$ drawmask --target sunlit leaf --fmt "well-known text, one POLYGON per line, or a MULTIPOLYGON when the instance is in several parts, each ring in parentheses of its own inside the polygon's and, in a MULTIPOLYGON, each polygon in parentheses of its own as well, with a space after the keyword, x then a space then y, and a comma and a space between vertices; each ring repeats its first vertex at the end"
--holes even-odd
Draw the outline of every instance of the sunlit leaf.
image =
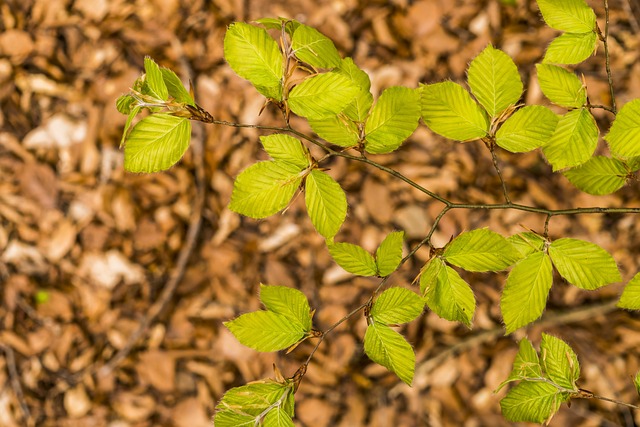
POLYGON ((388 325, 396 325, 406 323, 412 321, 422 313, 424 305, 424 300, 414 292, 404 288, 396 287, 391 287, 380 294, 378 298, 374 301, 370 314, 375 323, 380 323, 388 325))
POLYGON ((565 33, 560 35, 551 42, 546 51, 543 62, 545 63, 566 64, 576 64, 585 60, 594 54, 597 44, 597 35, 595 31, 583 33, 565 33))
POLYGON ((550 101, 560 106, 567 108, 579 108, 585 105, 586 101, 586 90, 581 80, 574 74, 559 66, 547 64, 536 64, 538 82, 543 93, 550 101))
POLYGON ((513 153, 528 152, 540 147, 547 143, 556 129, 559 117, 545 106, 535 105, 531 105, 518 110, 501 125, 496 134, 496 144, 502 148, 513 153))
POLYGON ((584 0, 536 0, 546 24, 555 29, 575 33, 586 33, 594 30, 596 25, 596 17, 594 11, 588 6, 584 0))
POLYGON ((580 375, 580 366, 575 352, 562 340, 556 337, 543 333, 540 348, 540 358, 544 370, 549 379, 556 384, 569 390, 577 390, 576 382, 580 375))
POLYGON ((562 277, 570 283, 582 289, 593 290, 611 283, 621 281, 622 279, 615 261, 609 253, 597 245, 589 242, 570 238, 562 238, 552 242, 548 250, 554 265, 562 277))
POLYGON ((640 99, 636 99, 627 103, 621 108, 612 124, 608 134, 604 137, 608 143, 612 153, 618 156, 627 158, 629 157, 640 156, 640 99))
POLYGON ((628 172, 623 163, 619 160, 612 158, 601 156, 594 156, 585 163, 579 166, 564 172, 569 181, 581 190, 589 194, 598 195, 603 195, 610 194, 618 190, 624 186, 627 180, 627 176, 628 172))
POLYGON ((314 226, 319 233, 327 239, 334 237, 339 230, 346 218, 347 208, 347 200, 344 192, 338 183, 326 173, 318 170, 314 170, 306 177, 305 192, 305 201, 310 218, 314 226))
POLYGON ((548 143, 542 147, 542 151, 545 156, 555 171, 580 165, 588 161, 594 153, 598 141, 599 131, 594 118, 589 110, 585 108, 580 108, 566 113, 558 122, 556 129, 548 143))
POLYGON ((411 385, 413 379, 415 367, 415 355, 411 346, 403 336, 389 327, 383 324, 372 323, 367 328, 364 340, 364 348, 365 352, 371 360, 385 367, 398 376, 406 384, 411 385))

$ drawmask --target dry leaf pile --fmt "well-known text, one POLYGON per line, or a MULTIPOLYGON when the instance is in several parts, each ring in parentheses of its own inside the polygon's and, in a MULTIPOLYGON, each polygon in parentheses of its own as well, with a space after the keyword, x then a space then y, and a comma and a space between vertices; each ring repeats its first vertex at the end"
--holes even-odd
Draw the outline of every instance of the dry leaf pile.
MULTIPOLYGON (((119 144, 124 118, 116 111, 114 101, 140 75, 145 54, 194 83, 197 101, 216 118, 246 123, 279 124, 277 114, 269 110, 257 117, 264 101, 223 63, 222 41, 226 26, 233 21, 280 15, 295 18, 320 29, 371 75, 374 94, 391 85, 464 79, 468 62, 490 42, 508 52, 522 69, 526 102, 545 103, 531 71, 555 33, 541 24, 533 1, 519 0, 514 8, 493 0, 356 1, 154 0, 5 0, 0 7, 0 426, 153 426, 208 427, 213 407, 227 388, 272 375, 272 363, 291 375, 312 348, 307 342, 290 355, 256 353, 240 345, 220 323, 242 312, 259 308, 257 293, 259 282, 299 287, 317 310, 315 326, 325 329, 362 302, 378 284, 373 280, 352 277, 333 264, 322 239, 314 232, 300 198, 283 214, 260 222, 241 217, 226 209, 235 175, 258 158, 263 158, 255 130, 196 126, 192 149, 180 164, 163 174, 134 175, 123 172, 119 144)), ((318 352, 297 395, 297 426, 506 426, 493 391, 507 375, 519 340, 525 333, 536 342, 543 328, 537 325, 504 338, 498 302, 504 275, 466 274, 479 301, 473 332, 428 313, 403 331, 416 348, 418 365, 413 389, 363 356, 362 339, 366 323, 361 317, 336 330, 318 352)), ((543 330, 560 335, 575 347, 583 366, 583 385, 596 393, 632 402, 637 399, 629 377, 639 369, 640 317, 598 305, 619 295, 622 286, 612 286, 591 294, 555 281, 543 330)), ((403 229, 408 237, 407 249, 422 239, 442 206, 387 175, 337 158, 328 171, 346 189, 351 210, 339 238, 373 250, 390 230, 403 229)), ((427 188, 451 199, 473 203, 499 203, 503 196, 488 152, 479 144, 459 144, 443 140, 422 127, 395 155, 375 157, 427 188)), ((499 153, 514 202, 550 207, 639 205, 637 184, 605 198, 581 194, 549 169, 537 153, 517 156, 499 153)), ((633 216, 589 215, 551 220, 550 235, 588 239, 614 253, 626 281, 639 270, 640 222, 633 216)), ((640 97, 639 4, 611 0, 612 67, 619 102, 640 97)), ((521 212, 452 211, 444 218, 433 239, 440 246, 462 231, 484 226, 505 234, 520 232, 524 226, 540 231, 546 218, 521 212)), ((632 425, 633 413, 601 402, 578 402, 558 414, 555 425, 632 425)), ((602 51, 579 68, 585 76, 593 103, 609 103, 602 51)), ((429 252, 423 249, 393 277, 392 284, 409 286, 429 252)), ((605 113, 597 116, 604 127, 611 118, 605 113)), ((590 1, 602 18, 602 4, 590 1)))

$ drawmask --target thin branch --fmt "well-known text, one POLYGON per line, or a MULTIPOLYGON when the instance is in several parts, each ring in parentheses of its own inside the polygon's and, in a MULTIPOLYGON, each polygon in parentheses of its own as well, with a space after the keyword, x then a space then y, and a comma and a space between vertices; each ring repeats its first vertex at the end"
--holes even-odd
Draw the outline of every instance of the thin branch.
POLYGON ((611 107, 605 105, 597 104, 590 104, 589 103, 588 108, 595 109, 600 109, 605 110, 615 115, 616 113, 616 111, 611 107))
POLYGON ((624 402, 619 400, 592 394, 592 398, 610 402, 633 409, 640 410, 640 406, 635 405, 624 402))
POLYGON ((494 145, 491 143, 487 145, 491 154, 492 159, 494 168, 496 171, 502 186, 503 195, 507 204, 511 204, 511 201, 508 192, 507 186, 502 174, 501 170, 499 166, 498 160, 494 145))
POLYGON ((608 40, 609 30, 609 7, 608 0, 604 0, 605 20, 604 33, 600 31, 599 27, 597 27, 597 31, 599 38, 602 42, 604 46, 605 61, 605 65, 609 88, 610 92, 611 102, 611 109, 606 109, 614 114, 618 113, 617 112, 616 102, 615 98, 612 75, 610 63, 610 56, 608 40))
POLYGON ((26 402, 20 381, 20 377, 17 370, 15 356, 12 348, 4 344, 0 344, 0 350, 4 351, 6 363, 11 385, 14 392, 15 396, 19 403, 23 416, 24 424, 30 427, 34 426, 35 422, 32 416, 29 408, 26 402))

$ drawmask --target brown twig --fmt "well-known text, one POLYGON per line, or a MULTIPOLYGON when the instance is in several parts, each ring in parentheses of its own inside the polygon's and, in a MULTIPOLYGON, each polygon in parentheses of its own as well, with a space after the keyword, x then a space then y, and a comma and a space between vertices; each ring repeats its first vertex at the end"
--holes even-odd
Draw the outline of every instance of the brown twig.
POLYGON ((24 425, 31 427, 36 425, 33 419, 29 408, 26 402, 20 381, 19 374, 17 370, 15 356, 12 348, 4 344, 0 344, 0 349, 5 353, 5 359, 10 380, 11 385, 14 392, 15 396, 19 403, 22 412, 24 425))
POLYGON ((600 31, 600 27, 597 27, 597 31, 599 39, 601 40, 604 46, 605 61, 605 65, 609 88, 611 99, 611 109, 606 109, 614 114, 617 114, 617 110, 614 92, 613 82, 611 69, 610 64, 610 57, 608 40, 609 30, 609 7, 608 0, 604 0, 605 16, 605 21, 604 32, 600 31))

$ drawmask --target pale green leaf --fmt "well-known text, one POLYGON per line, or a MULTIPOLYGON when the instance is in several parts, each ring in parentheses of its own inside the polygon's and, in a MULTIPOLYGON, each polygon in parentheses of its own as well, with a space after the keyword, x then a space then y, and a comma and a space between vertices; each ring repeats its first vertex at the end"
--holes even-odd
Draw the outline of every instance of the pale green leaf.
POLYGON ((636 99, 627 103, 621 108, 612 124, 608 133, 605 137, 613 154, 618 156, 627 158, 629 157, 640 156, 640 99, 636 99))
POLYGON ((355 122, 364 123, 373 104, 373 97, 370 91, 370 79, 367 73, 362 70, 355 64, 351 58, 344 58, 340 64, 339 71, 344 74, 360 89, 350 104, 345 108, 344 113, 348 118, 355 122))
POLYGON ((195 102, 189 92, 184 86, 181 81, 175 73, 171 70, 163 67, 164 68, 160 68, 164 82, 167 88, 169 96, 179 103, 195 106, 195 102))
POLYGON ((216 427, 236 427, 241 426, 254 427, 260 423, 266 411, 282 411, 287 414, 286 408, 288 401, 293 394, 292 384, 282 384, 272 380, 264 380, 249 383, 242 386, 233 388, 227 391, 217 405, 213 421, 216 427))
POLYGON ((341 112, 350 104, 361 89, 350 79, 342 73, 336 72, 330 72, 316 75, 308 78, 292 90, 289 95, 288 104, 291 111, 300 116, 313 120, 321 120, 329 118, 336 115, 341 112))
POLYGON ((640 168, 640 156, 635 156, 624 160, 624 162, 628 168, 630 172, 637 172, 640 168))
POLYGON ((333 42, 328 38, 315 29, 303 24, 299 24, 292 36, 292 47, 297 58, 306 63, 314 67, 325 68, 331 68, 339 66, 341 62, 341 58, 333 42))
POLYGON ((301 340, 306 336, 307 331, 302 323, 291 318, 271 311, 257 311, 243 314, 233 320, 223 323, 229 329, 239 342, 246 346, 262 352, 269 352, 287 349, 301 340))
POLYGON ((546 240, 541 236, 533 232, 523 232, 511 236, 507 239, 520 254, 523 258, 535 252, 538 252, 543 250, 546 240))
POLYGON ((566 64, 576 64, 585 60, 589 57, 594 54, 598 40, 595 31, 583 33, 565 33, 560 35, 551 42, 546 51, 543 62, 545 63, 566 64))
POLYGON ((306 179, 305 190, 305 201, 308 213, 313 224, 317 231, 326 239, 330 239, 336 235, 346 218, 347 208, 347 200, 344 192, 338 183, 326 173, 318 170, 312 170, 306 179))
POLYGON ((500 402, 500 404, 503 416, 509 421, 514 422, 533 422, 542 424, 549 420, 558 410, 561 404, 570 398, 570 394, 561 392, 551 384, 543 382, 537 382, 523 381, 510 390, 506 396, 500 402))
POLYGON ((581 80, 573 73, 559 66, 547 64, 536 64, 538 78, 538 82, 543 93, 550 101, 560 106, 567 108, 579 108, 585 105, 586 101, 586 90, 581 80))
POLYGON ((420 272, 420 278, 419 282, 421 295, 425 296, 425 294, 429 288, 437 286, 437 282, 440 272, 446 265, 444 261, 440 258, 435 257, 429 260, 422 268, 420 272))
POLYGON ((578 33, 584 33, 594 31, 596 24, 596 17, 594 11, 588 6, 584 0, 537 0, 538 6, 546 23, 552 28, 563 31, 578 33))
POLYGON ((554 170, 555 171, 580 165, 588 161, 594 153, 598 141, 599 131, 594 118, 589 110, 585 108, 568 111, 559 121, 555 131, 548 143, 542 147, 542 151, 554 170))
POLYGON ((260 140, 265 150, 274 160, 291 164, 302 170, 310 166, 310 155, 308 150, 298 139, 288 135, 280 134, 273 134, 266 136, 261 136, 260 140))
POLYGON ((507 278, 500 302, 501 311, 506 327, 506 333, 510 333, 534 321, 542 315, 553 280, 551 260, 545 252, 535 252, 516 264, 507 278))
POLYGON ((116 103, 116 107, 119 112, 126 115, 130 114, 132 108, 132 104, 135 102, 135 98, 128 94, 124 94, 117 98, 116 103))
POLYGON ((385 367, 398 376, 406 384, 411 385, 413 379, 415 367, 415 355, 411 346, 402 335, 392 329, 388 326, 381 324, 372 323, 367 328, 364 340, 364 348, 365 352, 371 360, 385 367))
POLYGON ((558 116, 545 106, 535 105, 531 105, 518 110, 501 125, 496 134, 496 144, 502 148, 513 153, 517 153, 528 152, 540 147, 547 143, 554 132, 559 119, 558 116))
POLYGON ((263 96, 280 101, 282 100, 283 62, 281 51, 276 41, 270 37, 265 29, 241 22, 235 22, 229 26, 224 39, 224 55, 231 68, 241 77, 251 82, 263 96))
POLYGON ((408 289, 397 287, 393 287, 386 290, 375 300, 371 309, 370 315, 373 319, 374 323, 380 323, 388 325, 396 325, 410 322, 421 314, 425 304, 423 298, 408 289))
POLYGON ((213 420, 215 427, 255 427, 256 423, 259 417, 245 414, 241 412, 237 412, 233 410, 228 409, 226 410, 222 410, 215 413, 213 420))
POLYGON ((296 289, 284 286, 272 286, 260 284, 260 300, 267 309, 290 319, 293 321, 301 324, 305 332, 310 332, 312 324, 311 312, 307 298, 302 292, 296 289))
POLYGON ((348 118, 340 114, 340 115, 320 120, 308 120, 309 124, 314 132, 319 136, 328 142, 343 147, 352 147, 358 145, 359 139, 359 131, 357 125, 348 118))
POLYGON ((548 252, 556 268, 562 277, 570 283, 582 289, 593 290, 614 282, 618 282, 622 279, 615 261, 609 253, 597 245, 589 242, 570 238, 564 238, 553 241, 549 247, 548 252))
POLYGON ((447 138, 460 141, 470 141, 486 136, 489 129, 489 122, 487 116, 477 103, 475 103, 467 91, 459 84, 449 81, 421 86, 421 111, 424 122, 432 131, 447 138))
POLYGON ((131 126, 133 120, 138 114, 142 109, 143 108, 137 105, 131 108, 128 114, 127 120, 126 120, 119 148, 122 148, 125 144, 128 135, 129 129, 131 126))
POLYGON ((229 207, 233 211, 257 219, 264 218, 274 214, 285 208, 289 203, 298 189, 302 179, 300 175, 301 169, 289 163, 270 161, 264 161, 255 164, 246 169, 236 178, 229 207))
POLYGON ((421 276, 421 290, 424 289, 424 297, 429 308, 439 316, 450 321, 459 321, 470 327, 475 309, 476 302, 472 291, 468 284, 461 278, 457 272, 450 267, 445 265, 442 260, 437 259, 431 261, 429 267, 425 270, 421 276), (434 281, 434 271, 438 271, 434 281), (433 263, 443 263, 439 266, 433 263))
POLYGON ((640 272, 631 279, 625 287, 619 301, 618 302, 617 306, 621 308, 632 310, 640 310, 640 272))
POLYGON ((262 425, 262 427, 295 427, 291 417, 286 411, 280 408, 275 408, 270 410, 264 418, 262 425))
POLYGON ((635 375, 634 380, 634 385, 639 396, 640 394, 640 371, 635 375))
POLYGON ((543 368, 548 378, 556 384, 570 390, 577 390, 578 388, 575 383, 578 379, 580 375, 580 366, 576 355, 569 345, 559 338, 543 333, 540 348, 540 356, 543 368))
POLYGON ((446 246, 442 257, 449 263, 457 266, 469 271, 484 272, 489 271, 500 271, 512 265, 519 259, 512 246, 503 236, 486 228, 482 228, 463 233, 458 236, 446 246))
POLYGON ((155 172, 168 169, 180 160, 188 148, 191 134, 191 123, 186 119, 163 113, 158 113, 146 117, 136 124, 126 139, 124 154, 124 169, 130 172, 155 172))
POLYGON ((523 85, 517 68, 510 56, 489 44, 471 63, 468 70, 468 82, 472 93, 478 101, 492 117, 499 116, 506 108, 517 103, 523 91, 523 85))
POLYGON ((168 99, 168 91, 160 68, 155 61, 148 56, 144 58, 145 76, 143 88, 143 92, 145 95, 149 95, 157 99, 163 101, 168 99))
POLYGON ((542 371, 538 355, 531 342, 527 338, 523 338, 519 344, 519 350, 515 358, 512 370, 509 376, 509 379, 514 380, 520 380, 530 378, 542 378, 542 371))
POLYGON ((378 273, 381 277, 387 276, 394 272, 398 267, 402 259, 402 249, 404 234, 403 230, 397 232, 393 232, 386 236, 376 251, 376 261, 378 273))
POLYGON ((346 271, 359 276, 377 276, 377 268, 375 260, 372 255, 361 247, 360 246, 348 243, 336 243, 328 245, 328 249, 335 262, 346 271))
POLYGON ((619 160, 612 158, 601 156, 594 156, 585 163, 579 166, 564 172, 564 174, 571 183, 581 190, 589 194, 596 195, 603 195, 610 194, 618 190, 624 186, 627 180, 627 176, 628 172, 624 164, 619 160))
POLYGON ((382 93, 366 121, 365 130, 366 139, 365 144, 365 150, 370 153, 377 154, 388 153, 397 149, 417 128, 420 117, 419 95, 416 90, 403 87, 389 87, 382 93))

